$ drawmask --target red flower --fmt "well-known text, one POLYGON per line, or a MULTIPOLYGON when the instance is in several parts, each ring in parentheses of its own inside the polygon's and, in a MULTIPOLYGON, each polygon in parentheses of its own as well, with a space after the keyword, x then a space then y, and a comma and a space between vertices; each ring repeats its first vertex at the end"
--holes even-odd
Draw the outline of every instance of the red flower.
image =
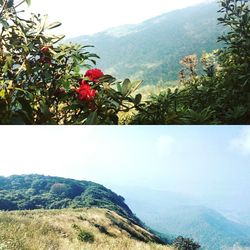
POLYGON ((96 90, 92 89, 89 84, 83 81, 82 82, 82 83, 80 87, 81 88, 76 89, 76 91, 78 94, 78 96, 79 100, 83 101, 87 101, 88 102, 93 100, 96 94, 96 90))
POLYGON ((95 82, 93 83, 97 83, 99 79, 100 78, 105 75, 104 74, 100 69, 94 68, 96 69, 91 69, 86 72, 84 76, 85 77, 89 78, 89 80, 95 82))

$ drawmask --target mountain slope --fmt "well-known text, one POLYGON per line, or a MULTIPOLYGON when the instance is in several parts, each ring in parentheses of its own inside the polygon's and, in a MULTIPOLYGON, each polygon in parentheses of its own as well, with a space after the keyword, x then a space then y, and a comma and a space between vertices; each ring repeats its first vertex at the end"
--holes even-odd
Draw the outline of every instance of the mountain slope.
POLYGON ((118 195, 101 185, 92 182, 75 180, 56 177, 37 175, 23 175, 17 176, 4 177, 0 177, 0 210, 14 210, 37 209, 51 209, 72 208, 93 207, 106 208, 114 211, 137 222, 139 222, 127 205, 124 202, 124 198, 118 195))
POLYGON ((214 210, 204 207, 200 201, 186 196, 176 194, 169 192, 136 188, 131 189, 127 188, 114 189, 123 195, 124 195, 129 206, 136 214, 140 218, 151 228, 167 235, 172 235, 176 236, 181 235, 185 237, 191 237, 206 249, 213 250, 228 250, 233 245, 238 243, 242 246, 250 247, 250 227, 248 226, 233 222, 214 210))
POLYGON ((227 219, 220 214, 213 210, 201 207, 177 207, 169 211, 165 211, 165 214, 158 215, 154 215, 144 214, 144 215, 137 213, 145 222, 153 228, 156 228, 160 231, 166 233, 171 233, 175 235, 182 235, 186 237, 190 237, 197 241, 204 247, 207 249, 216 250, 226 249, 232 246, 237 243, 243 246, 250 246, 250 227, 244 226, 233 222, 227 219))
POLYGON ((157 244, 157 237, 143 228, 133 223, 129 220, 112 211, 105 209, 89 208, 83 209, 40 210, 11 212, 0 212, 0 250, 38 250, 67 250, 71 249, 78 250, 82 249, 95 250, 114 250, 118 249, 123 250, 171 250, 174 248, 157 244))
POLYGON ((71 41, 94 45, 96 53, 100 55, 101 59, 97 66, 100 67, 107 73, 113 74, 119 78, 131 77, 144 80, 146 84, 155 84, 158 82, 177 79, 180 68, 179 62, 184 56, 195 53, 200 54, 204 51, 210 52, 220 46, 216 43, 218 35, 221 33, 221 27, 217 27, 218 5, 210 2, 209 4, 203 4, 171 12, 154 18, 137 25, 127 25, 115 28, 90 36, 84 36, 71 39, 71 41))

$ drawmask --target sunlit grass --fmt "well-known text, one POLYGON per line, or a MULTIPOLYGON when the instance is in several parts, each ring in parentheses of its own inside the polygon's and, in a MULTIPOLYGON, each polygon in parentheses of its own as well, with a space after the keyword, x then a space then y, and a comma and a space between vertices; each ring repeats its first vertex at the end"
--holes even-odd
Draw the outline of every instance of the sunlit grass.
POLYGON ((130 222, 126 219, 109 210, 101 209, 66 209, 64 210, 49 210, 24 211, 10 212, 0 212, 0 250, 78 250, 82 249, 91 250, 134 250, 169 250, 173 248, 153 243, 154 239, 153 235, 144 229, 130 222), (80 233, 86 233, 94 236, 92 242, 85 241, 83 237, 79 237, 80 233), (144 239, 139 241, 137 238, 144 239))

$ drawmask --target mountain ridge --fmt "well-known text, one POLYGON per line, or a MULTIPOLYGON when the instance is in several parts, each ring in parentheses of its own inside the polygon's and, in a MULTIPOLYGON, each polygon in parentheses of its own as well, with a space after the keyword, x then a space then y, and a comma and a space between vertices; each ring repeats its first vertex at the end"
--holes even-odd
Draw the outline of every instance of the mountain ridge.
POLYGON ((233 246, 238 243, 239 248, 235 249, 246 249, 243 247, 250 247, 250 226, 235 222, 225 216, 213 208, 207 207, 204 202, 182 194, 176 194, 171 192, 147 189, 143 188, 132 188, 118 187, 113 189, 125 196, 128 205, 150 228, 155 229, 166 235, 176 237, 180 235, 193 238, 195 241, 199 242, 203 249, 212 250, 222 250, 234 249, 233 246))
POLYGON ((209 52, 220 47, 217 43, 217 37, 222 33, 222 28, 217 26, 217 20, 218 14, 217 12, 218 6, 213 2, 201 4, 183 9, 173 11, 150 19, 135 25, 119 26, 91 36, 82 36, 75 38, 69 40, 75 42, 94 45, 93 52, 97 53, 102 59, 97 62, 97 66, 101 68, 107 73, 111 74, 119 78, 124 78, 139 79, 144 80, 145 84, 155 84, 178 79, 178 73, 181 68, 179 62, 184 56, 196 53, 200 56, 203 51, 209 52))

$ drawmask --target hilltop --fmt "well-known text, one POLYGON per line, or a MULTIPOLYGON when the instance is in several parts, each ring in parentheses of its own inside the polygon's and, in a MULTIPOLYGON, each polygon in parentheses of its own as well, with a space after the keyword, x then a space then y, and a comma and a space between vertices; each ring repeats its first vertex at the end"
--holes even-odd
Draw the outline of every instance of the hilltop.
POLYGON ((93 182, 76 180, 57 177, 38 175, 14 175, 9 177, 0 177, 0 210, 22 210, 45 209, 79 208, 86 207, 94 207, 110 209, 132 220, 137 223, 140 223, 129 208, 124 202, 124 198, 118 195, 101 185, 93 182))
POLYGON ((166 246, 167 239, 163 237, 158 237, 153 231, 148 228, 137 218, 126 204, 124 198, 101 185, 93 182, 39 175, 15 175, 8 177, 0 177, 0 210, 4 210, 0 213, 0 249, 8 250, 25 249, 48 249, 48 245, 53 247, 50 249, 81 249, 83 244, 88 245, 88 249, 116 249, 117 246, 122 249, 171 249, 166 246))
POLYGON ((71 39, 69 41, 86 44, 90 44, 95 46, 94 51, 102 58, 96 64, 106 72, 114 75, 120 78, 124 78, 128 76, 132 79, 140 79, 144 80, 145 84, 152 84, 163 83, 169 81, 178 80, 178 74, 181 68, 180 61, 184 56, 196 53, 199 57, 203 51, 210 52, 221 47, 217 42, 217 37, 222 33, 222 29, 218 24, 217 17, 218 4, 214 2, 210 2, 206 4, 201 4, 183 9, 170 12, 135 25, 127 25, 109 29, 91 36, 82 36, 71 39))

